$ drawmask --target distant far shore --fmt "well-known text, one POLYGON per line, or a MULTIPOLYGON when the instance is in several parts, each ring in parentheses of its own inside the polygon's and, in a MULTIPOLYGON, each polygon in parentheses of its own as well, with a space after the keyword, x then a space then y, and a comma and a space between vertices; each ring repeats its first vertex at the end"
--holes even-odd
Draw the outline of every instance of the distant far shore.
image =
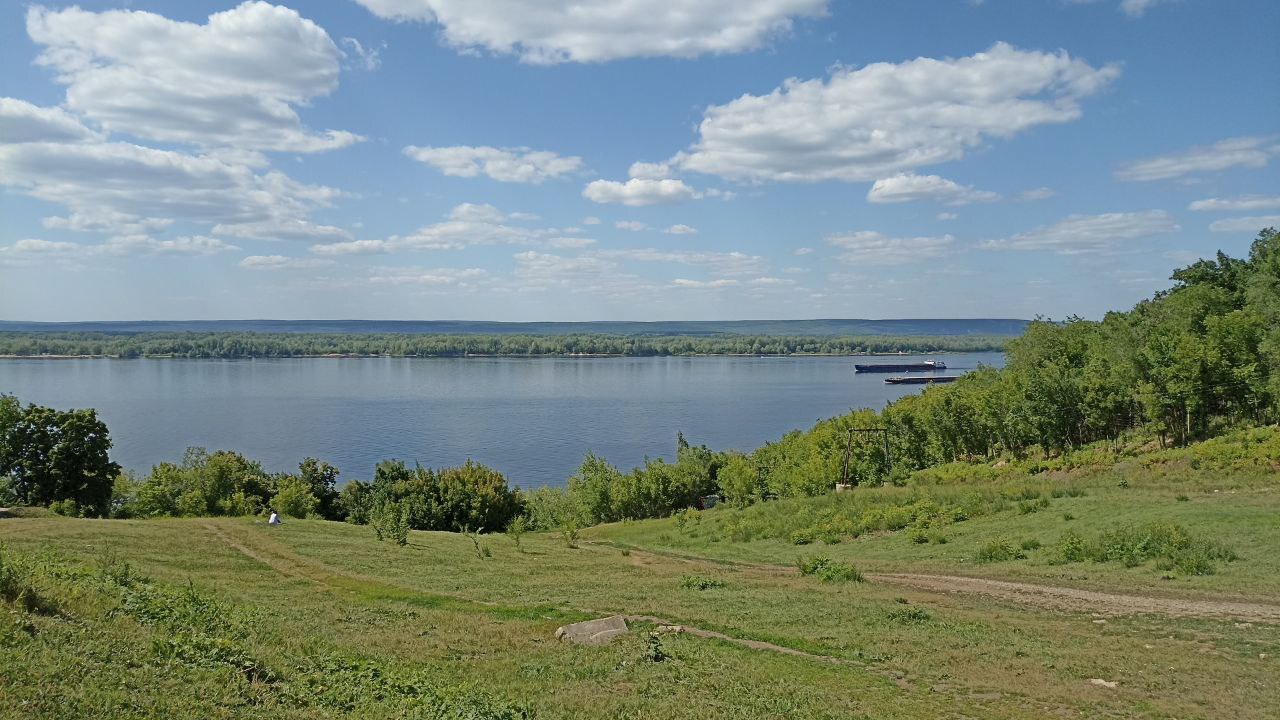
POLYGON ((0 360, 83 360, 88 359, 111 360, 160 359, 388 359, 495 359, 499 358, 516 359, 599 359, 612 358, 709 357, 770 358, 811 357, 927 356, 955 354, 975 351, 947 350, 932 351, 890 352, 847 352, 833 353, 809 352, 777 353, 695 353, 632 355, 617 353, 558 353, 536 354, 483 354, 479 353, 416 355, 334 353, 305 355, 270 355, 229 357, 164 354, 125 356, 101 354, 44 354, 38 355, 0 354, 0 360))
POLYGON ((720 333, 697 335, 590 333, 556 334, 322 333, 218 331, 214 332, 26 332, 0 331, 0 358, 41 358, 50 360, 80 358, 184 358, 195 359, 413 357, 483 358, 488 357, 535 357, 580 358, 694 356, 849 356, 1002 351, 1011 337, 1000 335, 893 335, 753 334, 720 333))
POLYGON ((264 333, 274 334, 497 335, 558 336, 570 335, 669 336, 888 336, 911 337, 940 336, 1018 336, 1028 324, 1028 320, 1003 318, 939 319, 831 319, 776 320, 602 321, 511 322, 447 320, 195 320, 169 321, 83 321, 59 322, 0 320, 0 333, 99 333, 109 335, 152 333, 264 333))

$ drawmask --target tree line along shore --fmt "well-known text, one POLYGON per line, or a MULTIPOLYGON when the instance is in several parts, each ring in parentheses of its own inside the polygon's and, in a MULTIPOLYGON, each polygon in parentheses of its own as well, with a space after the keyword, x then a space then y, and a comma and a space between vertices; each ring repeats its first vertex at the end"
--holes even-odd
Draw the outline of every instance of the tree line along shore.
POLYGON ((986 352, 1002 350, 1009 338, 998 336, 788 336, 762 335, 728 336, 644 336, 597 334, 550 335, 403 334, 399 333, 365 334, 224 332, 150 332, 123 334, 92 332, 0 332, 0 357, 56 359, 90 357, 117 358, 161 357, 235 359, 254 358, 392 357, 605 357, 811 355, 839 356, 896 353, 986 352))

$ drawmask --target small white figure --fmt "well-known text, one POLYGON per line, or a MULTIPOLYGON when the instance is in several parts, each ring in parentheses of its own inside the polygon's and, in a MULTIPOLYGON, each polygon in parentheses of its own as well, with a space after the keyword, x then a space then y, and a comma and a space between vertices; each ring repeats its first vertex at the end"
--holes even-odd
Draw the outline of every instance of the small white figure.
POLYGON ((272 511, 269 517, 268 522, 269 525, 277 525, 281 524, 280 519, 278 515, 275 511, 272 511))

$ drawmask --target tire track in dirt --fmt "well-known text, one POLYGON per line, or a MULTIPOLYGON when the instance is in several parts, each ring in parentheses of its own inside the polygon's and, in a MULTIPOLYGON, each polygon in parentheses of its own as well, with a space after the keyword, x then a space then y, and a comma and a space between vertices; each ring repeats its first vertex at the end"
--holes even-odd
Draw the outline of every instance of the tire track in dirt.
POLYGON ((1219 618, 1280 624, 1280 605, 1219 600, 1194 600, 1109 593, 1098 591, 960 576, 901 573, 868 573, 865 577, 870 581, 911 587, 915 589, 941 593, 982 595, 1057 611, 1078 612, 1092 612, 1115 615, 1156 614, 1174 617, 1219 618))
POLYGON ((221 528, 211 522, 202 522, 201 526, 215 536, 225 544, 249 558, 274 570, 285 576, 324 584, 316 578, 308 576, 299 569, 298 564, 288 564, 281 562, 279 558, 271 558, 251 548, 239 540, 229 535, 221 528))
MULTIPOLYGON (((965 576, 910 573, 864 573, 865 579, 872 582, 910 587, 929 592, 962 595, 980 595, 1059 612, 1094 612, 1115 615, 1156 614, 1172 617, 1219 619, 1269 623, 1280 623, 1280 605, 1229 600, 1202 600, 1144 596, 965 576)), ((649 550, 603 542, 588 543, 598 547, 623 547, 633 554, 664 558, 695 565, 758 571, 780 575, 797 574, 797 568, 782 565, 752 563, 649 550)))

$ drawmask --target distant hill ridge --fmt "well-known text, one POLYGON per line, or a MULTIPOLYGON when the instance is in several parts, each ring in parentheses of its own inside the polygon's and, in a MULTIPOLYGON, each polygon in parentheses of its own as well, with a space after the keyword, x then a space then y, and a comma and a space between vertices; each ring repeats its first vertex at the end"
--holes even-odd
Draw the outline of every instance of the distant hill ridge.
POLYGON ((682 321, 508 322, 435 320, 415 321, 373 320, 225 320, 48 322, 0 321, 0 332, 81 332, 119 334, 133 334, 155 332, 200 332, 321 333, 348 334, 398 333, 407 334, 513 334, 546 335, 595 334, 647 336, 666 335, 707 336, 711 335, 838 336, 964 336, 1016 336, 1023 333, 1027 319, 858 319, 682 321))

